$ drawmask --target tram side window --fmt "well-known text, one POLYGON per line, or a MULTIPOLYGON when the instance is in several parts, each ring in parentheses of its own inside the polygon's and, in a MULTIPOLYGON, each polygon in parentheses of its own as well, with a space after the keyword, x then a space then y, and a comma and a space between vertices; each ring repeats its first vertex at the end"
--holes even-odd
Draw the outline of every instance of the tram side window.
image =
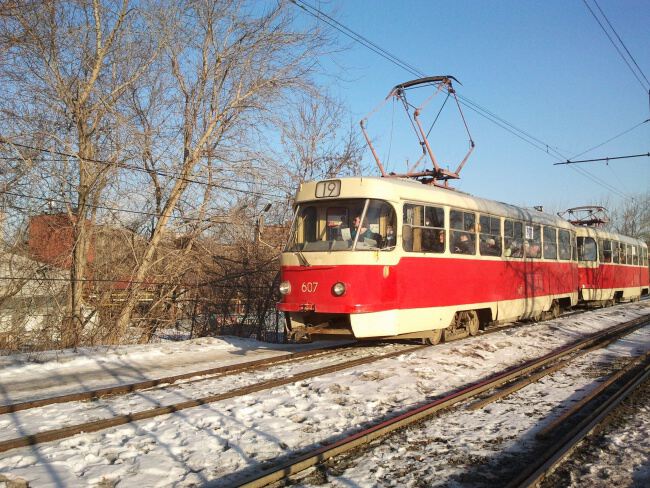
POLYGON ((554 260, 558 258, 557 255, 557 230, 554 228, 545 226, 543 232, 543 255, 544 259, 550 259, 554 260))
POLYGON ((618 252, 619 258, 619 264, 626 264, 625 245, 625 244, 619 242, 619 248, 618 252))
POLYGON ((451 230, 450 234, 451 244, 451 252, 457 254, 464 254, 471 255, 476 254, 476 237, 475 214, 456 210, 450 210, 450 224, 451 230))
POLYGON ((612 262, 616 264, 620 264, 620 243, 616 241, 612 241, 612 262))
POLYGON ((523 223, 506 219, 504 222, 504 244, 505 250, 504 255, 508 257, 519 258, 523 257, 523 223))
POLYGON ((559 260, 571 260, 571 235, 569 231, 563 230, 559 230, 559 260))
POLYGON ((537 258, 541 257, 541 230, 539 225, 534 225, 526 224, 525 227, 525 239, 524 243, 525 249, 525 253, 526 257, 537 258))
POLYGON ((444 208, 410 204, 405 204, 403 212, 403 246, 405 251, 443 253, 445 249, 444 208))
POLYGON ((606 263, 612 263, 612 242, 609 240, 603 240, 599 241, 600 247, 599 249, 601 262, 606 263))
POLYGON ((634 265, 638 265, 638 250, 637 246, 631 246, 632 256, 632 264, 634 265))
POLYGON ((578 237, 577 239, 578 261, 596 261, 597 257, 597 247, 596 242, 593 238, 589 237, 578 237))
POLYGON ((647 248, 643 248, 643 265, 646 267, 648 267, 648 252, 647 248))
POLYGON ((571 232, 571 239, 572 259, 573 261, 577 261, 578 257, 577 252, 577 248, 576 237, 574 232, 571 232))
POLYGON ((494 256, 500 256, 502 247, 501 242, 501 222, 499 218, 485 215, 481 215, 479 221, 480 226, 479 249, 481 255, 494 256))

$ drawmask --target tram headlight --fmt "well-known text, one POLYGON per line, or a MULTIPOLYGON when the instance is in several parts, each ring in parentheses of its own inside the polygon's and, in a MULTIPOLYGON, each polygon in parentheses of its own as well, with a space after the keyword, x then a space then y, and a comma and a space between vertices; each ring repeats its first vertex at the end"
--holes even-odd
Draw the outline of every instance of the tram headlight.
POLYGON ((336 296, 341 296, 345 294, 346 288, 345 284, 341 282, 338 282, 333 285, 332 289, 332 293, 336 296))
POLYGON ((284 281, 280 283, 279 288, 279 292, 283 295, 288 295, 291 291, 291 285, 289 281, 284 281))

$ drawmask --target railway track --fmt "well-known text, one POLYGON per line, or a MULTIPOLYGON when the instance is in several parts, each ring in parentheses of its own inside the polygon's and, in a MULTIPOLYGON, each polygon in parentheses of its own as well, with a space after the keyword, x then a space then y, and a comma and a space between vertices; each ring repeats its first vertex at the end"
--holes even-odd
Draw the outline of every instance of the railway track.
POLYGON ((544 441, 532 463, 516 478, 506 485, 510 488, 524 488, 536 486, 545 479, 565 460, 570 456, 574 449, 628 397, 642 384, 650 378, 650 352, 634 359, 624 368, 611 376, 593 392, 539 433, 537 437, 544 441))
POLYGON ((352 450, 361 448, 369 443, 394 431, 415 423, 438 412, 485 393, 546 369, 553 368, 552 364, 573 356, 585 350, 603 346, 618 338, 649 324, 650 316, 646 316, 621 324, 556 350, 537 359, 529 361, 517 367, 505 371, 395 416, 377 423, 354 434, 330 443, 296 457, 286 458, 261 472, 246 478, 234 480, 237 486, 260 487, 282 480, 331 458, 352 450))
POLYGON ((182 374, 169 376, 86 391, 53 396, 10 404, 0 405, 0 415, 61 403, 93 400, 145 390, 161 386, 171 385, 183 381, 200 378, 204 379, 225 375, 232 375, 276 365, 315 357, 349 348, 355 344, 342 344, 330 347, 292 353, 276 357, 268 358, 225 366, 194 371, 182 374))
MULTIPOLYGON (((162 377, 153 379, 84 391, 52 396, 7 404, 0 404, 0 415, 61 403, 81 401, 90 401, 113 396, 126 394, 158 387, 165 387, 176 383, 190 381, 198 379, 203 380, 212 377, 227 375, 234 375, 294 361, 317 357, 329 353, 354 347, 359 347, 360 343, 344 344, 283 355, 278 357, 268 358, 225 366, 200 370, 181 374, 162 377)), ((513 323, 504 325, 492 326, 480 331, 480 335, 486 335, 506 331, 521 325, 520 323, 513 323)), ((559 317, 573 315, 577 313, 583 313, 587 310, 572 310, 563 314, 559 317)), ((365 342, 362 346, 369 346, 365 342)))
MULTIPOLYGON (((375 354, 305 371, 282 378, 264 381, 212 395, 122 415, 116 415, 112 417, 49 430, 5 440, 0 442, 0 453, 14 449, 67 438, 77 434, 95 432, 113 427, 172 413, 199 406, 273 388, 318 376, 344 370, 383 359, 395 357, 413 352, 427 346, 419 345, 410 345, 387 353, 375 354)), ((288 362, 303 361, 319 355, 340 353, 339 348, 326 351, 322 350, 299 353, 290 358, 285 357, 258 361, 234 367, 216 368, 209 375, 224 374, 234 374, 288 362)), ((64 395, 66 396, 52 398, 44 405, 73 401, 70 397, 76 395, 64 395)), ((16 406, 11 412, 37 407, 21 404, 16 406)), ((190 377, 197 375, 193 374, 169 378, 190 377)), ((163 384, 165 379, 156 380, 157 385, 163 384)), ((89 393, 74 399, 86 399, 89 393)), ((115 394, 115 389, 111 388, 109 394, 115 394)), ((126 390, 120 389, 120 394, 126 390)), ((97 398, 96 394, 90 398, 97 398)))

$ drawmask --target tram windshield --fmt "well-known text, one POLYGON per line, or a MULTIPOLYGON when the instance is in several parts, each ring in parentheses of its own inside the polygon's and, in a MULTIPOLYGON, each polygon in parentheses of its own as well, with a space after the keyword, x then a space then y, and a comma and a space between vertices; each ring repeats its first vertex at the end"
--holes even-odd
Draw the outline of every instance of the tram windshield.
POLYGON ((394 250, 396 243, 396 214, 393 206, 384 201, 373 199, 346 199, 302 203, 297 208, 290 238, 286 250, 290 252, 317 252, 378 250, 387 251, 394 250))

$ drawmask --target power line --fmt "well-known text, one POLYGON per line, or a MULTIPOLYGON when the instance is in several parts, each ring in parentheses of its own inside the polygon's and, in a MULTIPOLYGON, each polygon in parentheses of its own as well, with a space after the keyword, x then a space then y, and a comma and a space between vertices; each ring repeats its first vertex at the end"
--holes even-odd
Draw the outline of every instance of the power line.
POLYGON ((643 71, 638 64, 619 35, 598 3, 597 0, 593 0, 598 9, 615 35, 636 67, 638 71, 643 77, 650 87, 650 82, 643 71))
MULTIPOLYGON (((289 0, 295 5, 317 19, 329 25, 338 31, 379 55, 390 62, 416 76, 421 77, 426 76, 423 72, 382 48, 376 44, 335 20, 317 8, 312 6, 301 0, 289 0)), ((533 136, 466 97, 457 95, 463 105, 503 129, 532 146, 559 161, 567 160, 568 158, 555 148, 540 139, 533 136)), ((614 187, 583 169, 578 167, 574 168, 569 166, 575 171, 581 174, 597 184, 626 199, 632 199, 614 187)))
MULTIPOLYGON (((611 36, 595 13, 589 5, 586 0, 582 0, 584 4, 596 21, 611 43, 618 53, 642 87, 642 88, 650 94, 650 91, 648 91, 648 86, 646 86, 631 65, 611 36)), ((610 23, 610 26, 615 33, 616 33, 613 28, 610 23)), ((603 12, 603 17, 605 17, 603 12)), ((650 82, 648 85, 650 86, 650 82)), ((643 73, 641 72, 644 77, 643 73)))
MULTIPOLYGON (((70 206, 75 206, 74 203, 66 200, 30 195, 9 191, 0 191, 0 194, 3 194, 27 199, 45 201, 49 203, 57 203, 70 206)), ((162 214, 150 212, 125 209, 125 208, 101 206, 87 203, 86 206, 92 208, 118 212, 157 217, 159 218, 163 216, 162 214)), ((210 223, 233 223, 230 221, 219 221, 214 218, 206 219, 202 219, 190 217, 185 217, 170 215, 170 218, 174 219, 178 219, 186 221, 190 221, 210 223)), ((226 216, 220 216, 217 218, 223 218, 226 216)))
MULTIPOLYGON (((132 281, 127 279, 112 279, 90 278, 77 279, 65 278, 43 277, 0 276, 0 280, 7 281, 16 281, 31 282, 35 281, 44 282, 58 282, 99 283, 119 283, 156 286, 180 286, 186 288, 199 288, 204 287, 227 288, 229 289, 235 286, 232 282, 233 279, 244 277, 260 270, 256 269, 230 276, 226 276, 217 280, 191 284, 179 282, 132 281), (227 281, 229 284, 219 285, 218 283, 227 281)), ((268 289, 268 287, 260 286, 244 286, 248 289, 268 289)), ((123 291, 119 289, 112 291, 123 291)), ((240 284, 240 288, 245 287, 240 284)))
POLYGON ((650 118, 643 121, 624 131, 610 138, 605 141, 586 150, 568 159, 572 160, 585 154, 606 144, 632 131, 642 125, 646 123, 650 122, 650 118))
POLYGON ((581 160, 569 160, 562 162, 554 163, 554 165, 563 165, 590 162, 608 161, 615 160, 635 158, 642 157, 650 157, 650 152, 646 153, 633 155, 621 156, 600 158, 581 160))
MULTIPOLYGON (((149 174, 171 178, 178 180, 226 190, 259 196, 273 202, 279 202, 278 196, 268 193, 241 189, 186 177, 180 177, 179 175, 159 170, 149 170, 122 162, 83 158, 77 155, 38 147, 9 141, 7 139, 0 137, 0 143, 32 150, 58 155, 93 163, 122 168, 149 174)), ((249 182, 238 180, 230 180, 236 183, 248 184, 249 182)))
MULTIPOLYGON (((329 25, 341 33, 366 47, 390 62, 416 76, 421 77, 426 77, 425 73, 361 35, 337 21, 319 9, 308 4, 301 0, 289 0, 295 5, 317 19, 329 25)), ((552 146, 520 129, 513 124, 498 116, 486 108, 464 96, 457 95, 463 105, 469 108, 479 115, 485 118, 524 141, 545 152, 552 150, 552 146), (533 142, 536 142, 542 146, 537 145, 533 142)), ((554 156, 558 159, 566 159, 566 156, 554 156)))

